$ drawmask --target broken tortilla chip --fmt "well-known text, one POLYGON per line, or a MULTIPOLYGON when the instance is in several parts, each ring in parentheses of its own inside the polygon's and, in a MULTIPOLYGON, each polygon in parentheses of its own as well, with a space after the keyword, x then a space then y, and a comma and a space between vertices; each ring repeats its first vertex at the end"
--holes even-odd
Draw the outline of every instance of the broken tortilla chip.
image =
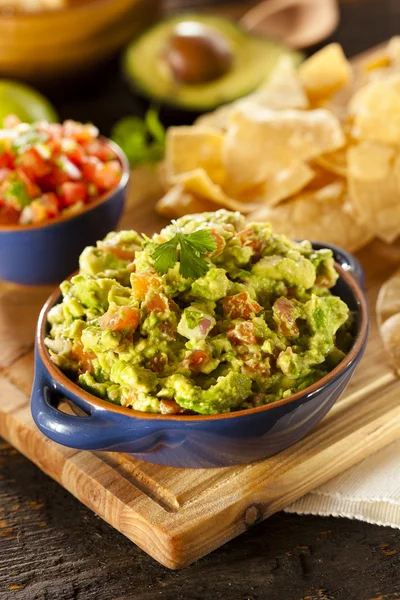
POLYGON ((382 341, 391 363, 399 375, 400 373, 400 271, 398 271, 383 284, 379 291, 376 306, 376 310, 377 320, 382 341))
POLYGON ((219 206, 212 202, 199 197, 194 194, 185 191, 181 185, 175 185, 158 201, 156 208, 159 213, 171 219, 178 218, 187 214, 201 213, 201 212, 218 210, 219 206))
POLYGON ((400 72, 388 74, 385 78, 379 78, 370 82, 355 93, 349 104, 349 110, 354 119, 353 134, 356 139, 365 140, 386 144, 400 144, 400 72))
POLYGON ((398 271, 383 284, 379 291, 379 292, 376 304, 376 312, 378 324, 381 325, 388 319, 398 313, 400 314, 400 271, 398 271))
POLYGON ((174 183, 174 179, 180 175, 198 168, 204 169, 214 183, 221 184, 225 178, 225 172, 222 160, 222 148, 224 140, 224 134, 213 129, 201 127, 182 126, 169 128, 167 133, 166 154, 166 175, 167 179, 170 183, 174 183))
POLYGON ((245 214, 253 210, 257 207, 257 203, 235 200, 230 197, 223 191, 221 187, 212 182, 210 178, 203 168, 198 168, 178 176, 175 179, 176 184, 180 185, 185 192, 190 193, 207 201, 212 202, 218 206, 226 208, 229 210, 239 211, 245 214))
POLYGON ((348 84, 351 80, 352 72, 350 64, 346 58, 340 45, 335 42, 326 46, 317 52, 300 65, 298 72, 299 78, 305 89, 311 102, 314 103, 330 98, 334 93, 348 84))
POLYGON ((223 157, 228 181, 237 186, 249 187, 266 180, 280 171, 341 147, 345 144, 346 139, 339 122, 333 114, 324 109, 305 111, 286 110, 276 112, 265 109, 260 109, 249 114, 239 113, 235 114, 225 139, 223 157))
POLYGON ((269 206, 273 206, 299 192, 309 184, 313 179, 316 173, 306 163, 300 163, 292 168, 290 168, 280 171, 266 182, 258 198, 260 202, 269 206))
POLYGON ((373 237, 366 227, 357 221, 348 205, 343 182, 335 182, 319 190, 304 192, 293 198, 274 207, 264 207, 260 208, 249 216, 250 220, 265 221, 270 223, 274 231, 285 234, 290 238, 301 240, 306 239, 334 244, 353 252, 367 244, 373 237))
POLYGON ((381 239, 391 244, 400 234, 400 157, 396 157, 394 149, 383 145, 365 142, 348 149, 348 182, 349 196, 360 218, 368 229, 381 239))
POLYGON ((400 374, 400 313, 397 313, 388 319, 381 325, 379 329, 382 342, 390 360, 390 362, 398 374, 400 374))
POLYGON ((338 175, 342 177, 346 177, 347 173, 347 149, 348 148, 344 147, 333 152, 325 154, 319 156, 314 159, 317 164, 322 167, 326 170, 334 174, 338 175))

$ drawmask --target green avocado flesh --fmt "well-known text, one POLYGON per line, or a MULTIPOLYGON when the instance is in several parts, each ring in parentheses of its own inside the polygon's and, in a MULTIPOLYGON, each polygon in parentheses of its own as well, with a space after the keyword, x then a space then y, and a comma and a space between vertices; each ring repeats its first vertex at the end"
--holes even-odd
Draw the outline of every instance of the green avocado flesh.
POLYGON ((204 112, 242 97, 252 92, 268 78, 279 57, 286 55, 292 56, 294 63, 298 64, 302 58, 301 54, 290 50, 279 42, 256 36, 247 32, 231 21, 216 16, 187 14, 163 21, 130 43, 123 57, 123 70, 128 81, 142 94, 160 103, 191 111, 204 112), (193 21, 207 26, 222 35, 229 45, 233 56, 232 67, 222 76, 209 82, 200 84, 184 84, 176 80, 164 57, 169 38, 178 24, 187 21, 193 21))
POLYGON ((94 247, 87 247, 80 256, 80 273, 61 284, 62 300, 48 312, 49 333, 46 342, 52 361, 84 389, 105 400, 140 411, 167 414, 217 414, 261 406, 287 397, 319 380, 342 360, 352 344, 351 315, 347 305, 330 291, 338 278, 331 250, 314 250, 309 242, 294 242, 281 235, 274 234, 268 224, 249 223, 238 213, 221 210, 217 212, 183 217, 150 238, 140 236, 134 231, 111 233, 94 247), (182 277, 179 253, 163 275, 156 271, 154 258, 160 251, 160 245, 172 240, 178 231, 184 236, 203 230, 209 231, 218 243, 211 246, 216 249, 200 255, 207 268, 198 279, 182 277))

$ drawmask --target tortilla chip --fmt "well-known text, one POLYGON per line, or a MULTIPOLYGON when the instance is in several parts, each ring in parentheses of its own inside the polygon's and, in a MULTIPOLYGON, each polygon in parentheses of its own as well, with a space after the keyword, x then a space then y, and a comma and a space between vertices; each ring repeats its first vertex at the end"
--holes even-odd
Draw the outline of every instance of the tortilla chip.
POLYGON ((368 72, 378 70, 389 67, 391 64, 391 60, 386 52, 383 52, 372 56, 368 61, 363 64, 363 69, 368 72))
MULTIPOLYGON (((212 203, 214 208, 209 210, 216 210, 219 208, 227 208, 228 210, 239 211, 245 214, 257 208, 258 203, 254 202, 254 198, 250 198, 241 200, 235 200, 226 194, 220 186, 213 183, 207 174, 204 169, 199 168, 177 176, 174 178, 175 184, 171 189, 176 191, 167 198, 167 205, 169 208, 174 201, 181 205, 185 202, 181 200, 177 201, 178 190, 182 190, 184 194, 192 195, 197 200, 201 203, 212 203)), ((199 209, 192 212, 203 212, 199 209)), ((189 202, 186 198, 185 203, 189 202)), ((165 202, 160 205, 164 206, 165 202)))
POLYGON ((379 292, 376 304, 376 311, 378 323, 380 326, 388 319, 394 315, 400 313, 400 271, 397 271, 391 278, 382 285, 379 292))
POLYGON ((317 52, 300 65, 298 72, 300 80, 304 87, 312 103, 318 102, 324 99, 330 98, 335 92, 348 84, 351 80, 352 72, 350 64, 346 58, 340 45, 335 42, 326 46, 317 52))
POLYGON ((400 36, 394 36, 389 40, 386 51, 388 56, 390 59, 392 66, 396 67, 400 67, 400 36))
POLYGON ((285 110, 276 112, 265 109, 258 109, 247 115, 243 113, 236 113, 225 139, 223 157, 228 181, 239 187, 250 187, 265 180, 281 171, 325 153, 335 150, 343 146, 346 140, 339 122, 335 116, 325 109, 306 111, 285 110))
POLYGON ((390 362, 398 374, 400 374, 400 313, 397 313, 384 322, 380 327, 380 334, 385 349, 389 356, 390 362))
POLYGON ((263 189, 263 193, 258 197, 259 201, 269 206, 273 206, 299 192, 309 184, 313 180, 315 173, 306 163, 301 163, 292 168, 286 169, 279 172, 265 183, 263 189))
POLYGON ((237 103, 241 111, 246 112, 244 108, 253 106, 259 108, 265 108, 273 110, 298 109, 304 109, 308 108, 309 104, 307 96, 298 76, 298 73, 293 63, 292 59, 288 56, 283 56, 277 65, 268 81, 262 85, 254 92, 249 96, 243 100, 237 103))
POLYGON ((343 184, 343 179, 331 171, 328 170, 321 166, 316 162, 311 162, 310 165, 314 173, 314 177, 307 185, 305 191, 315 191, 330 185, 336 182, 341 181, 343 184))
POLYGON ((284 234, 291 238, 300 240, 305 239, 338 245, 352 252, 357 250, 367 244, 373 237, 366 227, 357 221, 348 205, 344 183, 336 182, 316 191, 304 192, 295 197, 272 208, 268 207, 260 208, 249 216, 250 220, 265 221, 270 223, 274 231, 284 234))
POLYGON ((161 214, 169 218, 178 218, 187 214, 191 214, 218 210, 218 206, 212 202, 199 197, 194 194, 185 191, 181 185, 175 185, 159 200, 156 206, 156 210, 161 214))
POLYGON ((385 144, 400 144, 400 73, 392 73, 383 78, 382 77, 372 81, 355 93, 349 104, 349 110, 354 118, 353 136, 362 140, 367 140, 385 144))
POLYGON ((306 109, 308 106, 308 98, 301 84, 291 57, 287 56, 282 56, 268 80, 264 83, 254 92, 228 105, 222 106, 210 113, 200 116, 196 121, 196 125, 204 126, 226 130, 233 114, 238 111, 251 114, 253 108, 268 108, 272 110, 295 109, 306 109))
POLYGON ((324 154, 320 156, 315 158, 315 162, 326 170, 334 174, 338 175, 342 177, 346 177, 347 173, 347 148, 345 147, 330 153, 324 154))
POLYGON ((365 142, 348 150, 348 177, 349 197, 361 219, 368 229, 381 239, 391 244, 400 234, 400 157, 395 157, 395 150, 389 147, 371 143, 365 142))
POLYGON ((390 358, 390 361, 398 373, 400 373, 400 271, 397 271, 391 278, 382 285, 379 292, 376 304, 376 312, 381 338, 384 346, 390 358))
POLYGON ((166 171, 167 179, 174 184, 175 177, 198 168, 204 169, 214 183, 221 184, 225 178, 225 172, 222 160, 222 149, 224 138, 224 134, 209 128, 188 126, 168 128, 166 147, 166 171))

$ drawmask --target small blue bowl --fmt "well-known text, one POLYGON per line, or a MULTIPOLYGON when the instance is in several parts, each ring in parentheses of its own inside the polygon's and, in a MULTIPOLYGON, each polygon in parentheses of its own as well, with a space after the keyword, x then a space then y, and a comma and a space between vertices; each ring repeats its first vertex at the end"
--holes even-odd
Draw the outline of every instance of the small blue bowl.
POLYGON ((83 249, 101 239, 110 231, 114 230, 122 214, 130 171, 126 156, 118 146, 107 140, 122 164, 122 177, 117 187, 86 206, 76 215, 59 217, 42 225, 0 225, 0 279, 24 285, 42 285, 58 283, 73 271, 77 269, 79 256, 83 249))
MULTIPOLYGON (((297 442, 319 423, 343 392, 364 352, 368 334, 368 311, 363 289, 363 271, 356 258, 340 249, 333 247, 339 278, 333 292, 341 297, 355 314, 355 336, 353 345, 348 354, 338 366, 315 384, 287 398, 261 407, 213 416, 169 416, 144 413, 113 405, 86 392, 76 385, 51 362, 44 341, 48 329, 47 320, 48 311, 61 300, 59 290, 55 291, 43 307, 38 322, 35 352, 35 376, 31 399, 31 409, 34 420, 40 430, 53 441, 78 449, 126 452, 144 461, 170 466, 192 468, 221 467, 250 462, 270 456, 297 442), (66 398, 75 408, 76 416, 60 411, 58 405, 61 398, 66 398)), ((314 248, 326 245, 314 244, 314 248)))

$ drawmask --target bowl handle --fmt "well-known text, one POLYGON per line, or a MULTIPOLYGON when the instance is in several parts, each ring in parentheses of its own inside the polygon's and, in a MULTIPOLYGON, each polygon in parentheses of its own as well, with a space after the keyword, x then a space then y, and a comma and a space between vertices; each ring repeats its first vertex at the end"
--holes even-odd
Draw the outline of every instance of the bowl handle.
POLYGON ((327 248, 332 250, 334 257, 335 262, 339 264, 345 271, 350 272, 357 281, 364 291, 365 285, 365 275, 362 267, 358 259, 352 254, 337 246, 332 244, 322 243, 316 243, 312 242, 312 246, 316 249, 320 249, 327 248))
POLYGON ((52 440, 63 445, 83 450, 99 450, 111 447, 121 442, 121 434, 116 425, 93 413, 86 414, 86 416, 71 415, 61 411, 58 407, 60 397, 65 396, 54 387, 49 386, 43 374, 36 374, 32 391, 31 408, 33 418, 40 431, 52 440))

